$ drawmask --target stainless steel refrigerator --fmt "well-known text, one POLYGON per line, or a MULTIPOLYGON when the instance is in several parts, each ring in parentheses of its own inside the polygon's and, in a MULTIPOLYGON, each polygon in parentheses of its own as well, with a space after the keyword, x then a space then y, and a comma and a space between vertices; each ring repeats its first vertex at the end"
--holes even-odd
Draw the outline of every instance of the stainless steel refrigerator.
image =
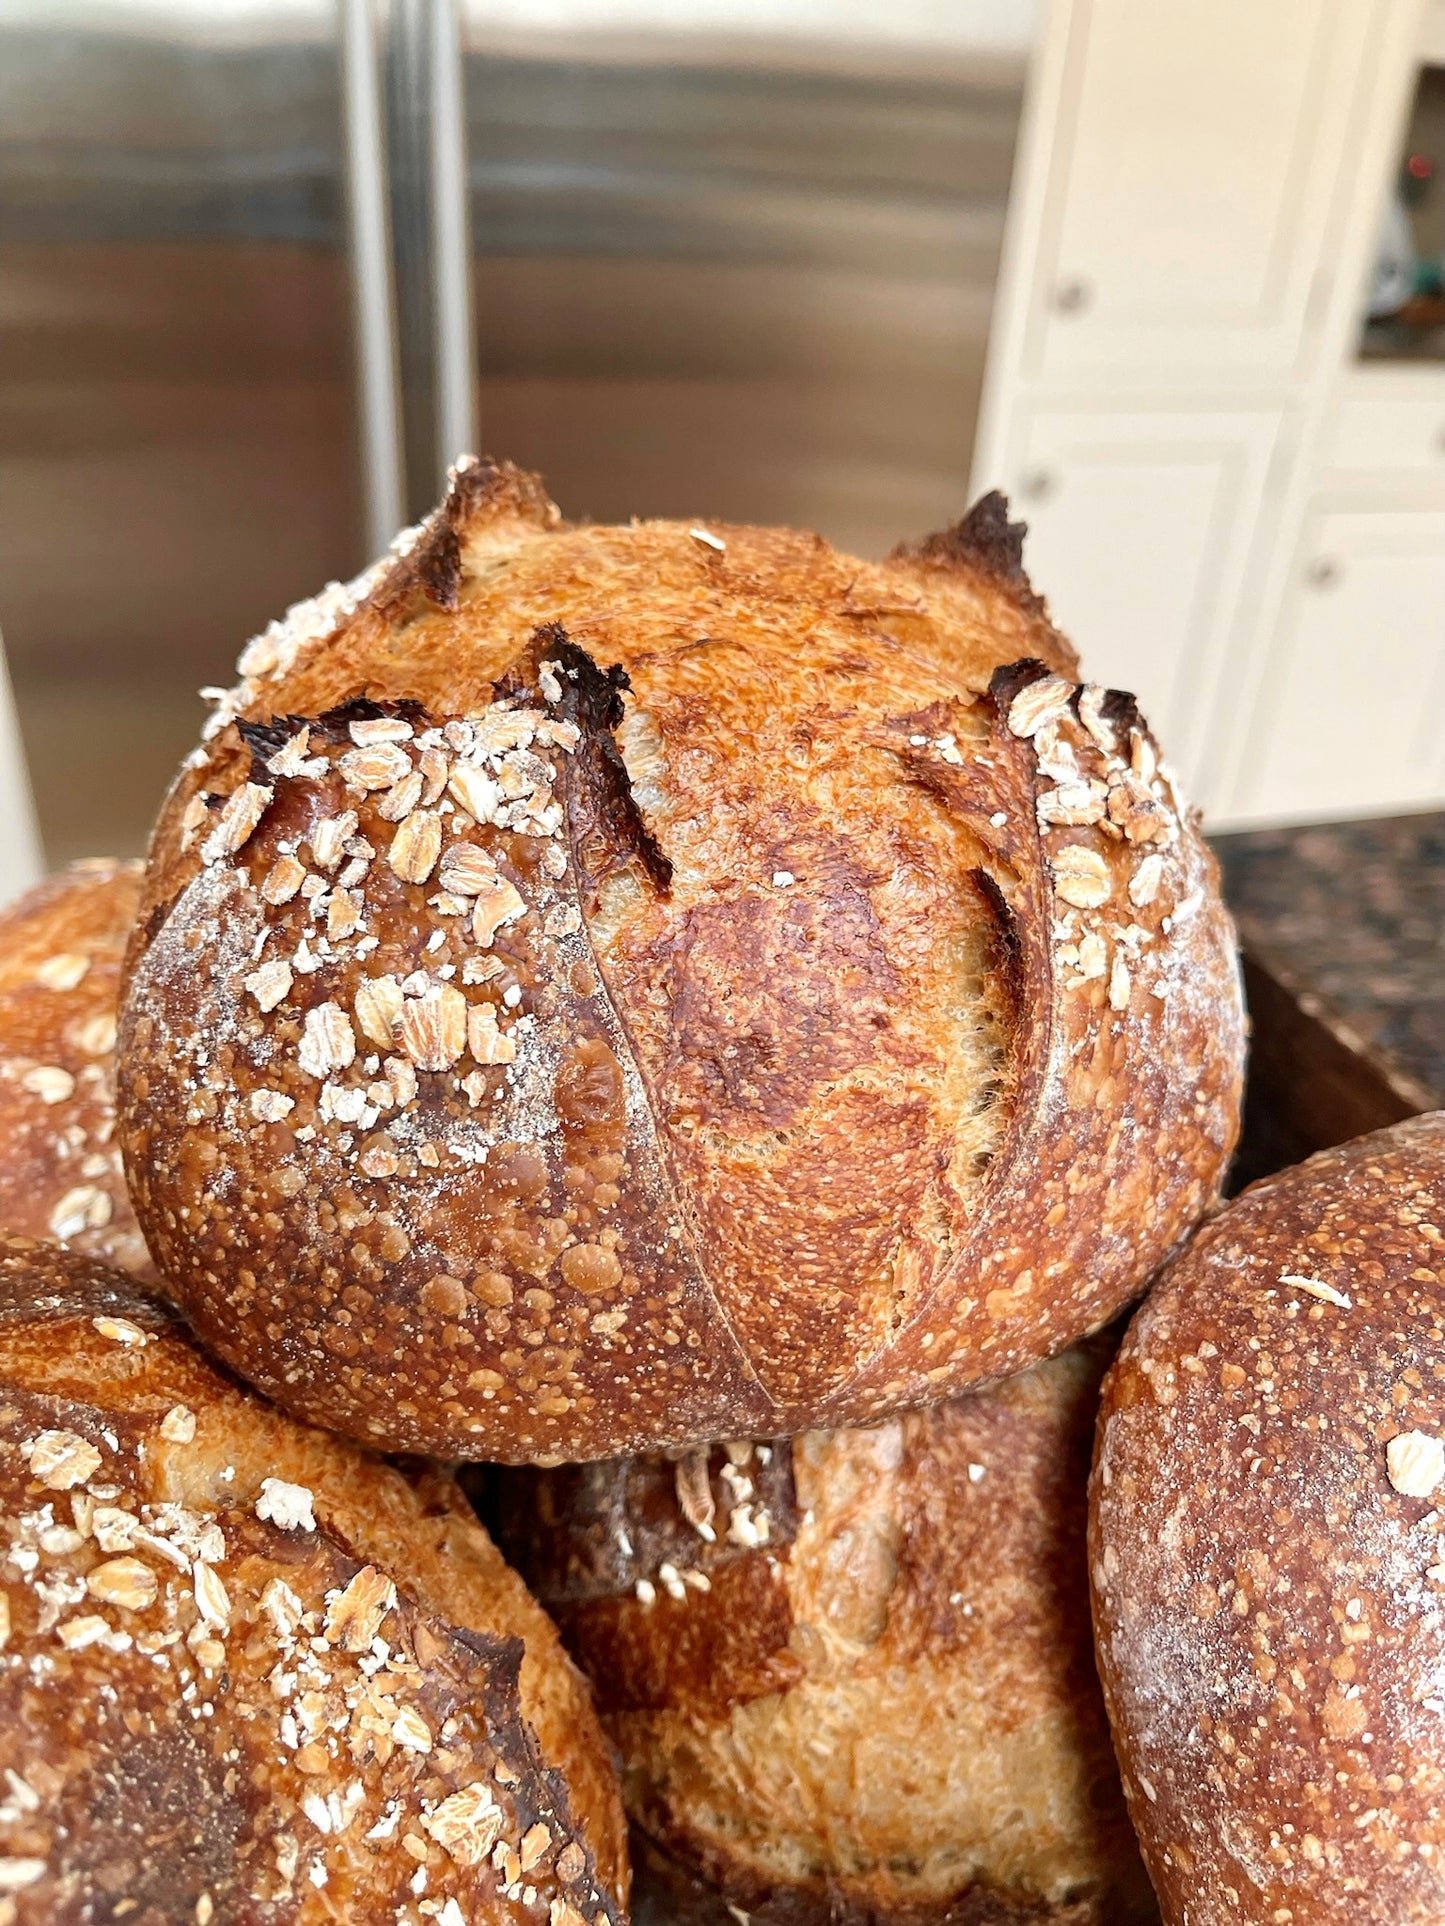
POLYGON ((395 527, 434 499, 446 460, 468 442, 540 469, 570 516, 685 514, 799 522, 870 554, 961 509, 1033 14, 1027 0, 497 0, 0 0, 0 615, 48 857, 140 847, 160 790, 199 722, 196 686, 228 680, 239 645, 290 601, 357 567, 395 527))

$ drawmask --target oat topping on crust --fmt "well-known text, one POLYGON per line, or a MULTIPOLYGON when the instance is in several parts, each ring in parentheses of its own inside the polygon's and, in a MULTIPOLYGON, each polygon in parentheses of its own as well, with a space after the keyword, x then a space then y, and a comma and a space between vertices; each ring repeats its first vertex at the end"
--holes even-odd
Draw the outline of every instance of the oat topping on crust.
POLYGON ((1002 555, 941 541, 878 570, 781 531, 727 531, 727 562, 699 562, 685 525, 565 532, 524 477, 470 468, 402 562, 257 646, 160 833, 124 1051, 141 1079, 123 1123, 144 1214, 206 1340, 273 1395, 390 1447, 529 1457, 692 1441, 720 1430, 856 1421, 1019 1364, 1115 1308, 1210 1198, 1234 1128, 1239 1012, 1209 858, 1126 698, 1078 688, 1071 653, 1002 555), (275 794, 237 853, 200 871, 176 834, 190 788, 207 790, 210 823, 246 780, 275 794), (292 990, 267 1012, 238 986, 272 959, 292 970, 292 990), (346 1016, 355 1052, 343 1065, 316 1032, 322 1003, 346 1016), (268 902, 264 880, 288 856, 307 872, 285 903, 268 902), (236 1176, 223 1209, 191 1149, 236 1176), (445 1310, 424 1293, 437 1275, 458 1279, 465 1300, 445 1310), (1136 903, 1129 888, 1150 856, 1160 857, 1154 897, 1136 903), (1182 1052, 1200 1069, 1189 1091, 1165 1074, 1182 1052), (1127 1180, 1153 1144, 1157 1184, 1127 1180), (383 1359, 394 1397, 373 1395, 383 1359))
MULTIPOLYGON (((203 1403, 207 1377, 236 1423, 236 1392, 206 1370, 153 1307, 127 1293, 124 1315, 83 1275, 65 1277, 75 1310, 23 1270, 39 1247, 0 1243, 0 1917, 10 1926, 37 1926, 78 1904, 113 1917, 286 1918, 311 1926, 343 1916, 355 1926, 412 1926, 497 1919, 523 1926, 616 1926, 618 1915, 577 1832, 561 1782, 544 1768, 517 1698, 520 1640, 458 1630, 417 1607, 387 1574, 348 1555, 309 1488, 267 1478, 254 1505, 214 1509, 160 1498, 149 1452, 156 1390, 182 1380, 203 1403), (49 1387, 46 1343, 72 1367, 88 1359, 98 1403, 73 1406, 49 1387), (138 1378, 107 1376, 106 1321, 144 1327, 138 1378), (77 1428, 34 1425, 44 1411, 71 1415, 77 1428)), ((193 1413, 173 1403, 159 1427, 172 1452, 164 1479, 185 1483, 198 1445, 193 1413)))

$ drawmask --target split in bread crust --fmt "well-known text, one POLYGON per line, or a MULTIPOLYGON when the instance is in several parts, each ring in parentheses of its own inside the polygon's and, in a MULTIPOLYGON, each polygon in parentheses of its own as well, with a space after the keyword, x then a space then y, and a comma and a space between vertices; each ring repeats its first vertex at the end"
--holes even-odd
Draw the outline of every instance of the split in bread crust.
POLYGON ((1090 1553, 1099 1662, 1131 1811, 1168 1926, 1436 1926, 1445 1914, 1445 1112, 1431 1113, 1333 1149, 1253 1186, 1216 1217, 1162 1279, 1136 1318, 1105 1387, 1092 1487, 1090 1553))
POLYGON ((532 479, 500 464, 469 463, 439 511, 386 566, 262 636, 163 810, 153 843, 121 1027, 122 1129, 135 1205, 158 1261, 207 1345, 288 1408, 387 1447, 510 1461, 592 1457, 701 1439, 860 1423, 1017 1370, 1105 1321, 1136 1292, 1213 1199, 1236 1133, 1243 1032, 1233 945, 1211 858, 1130 698, 1074 681, 1074 656, 1021 576, 1018 530, 991 496, 955 529, 875 566, 793 531, 663 523, 567 528, 532 479))
POLYGON ((639 1918, 727 1926, 730 1906, 762 1926, 1147 1926, 1156 1913, 1129 1829, 1093 1663, 1084 1548, 1086 1484, 1099 1379, 1111 1347, 1096 1339, 991 1389, 871 1428, 559 1470, 500 1470, 482 1474, 482 1508, 596 1684, 601 1712, 621 1751, 624 1792, 637 1834, 639 1918))
POLYGON ((0 1917, 10 1926, 92 1921, 349 1921, 352 1926, 598 1926, 624 1918, 628 1872, 615 1779, 585 1688, 540 1609, 485 1536, 452 1480, 431 1470, 408 1477, 334 1438, 284 1419, 203 1361, 166 1310, 127 1281, 54 1246, 0 1237, 0 1917))

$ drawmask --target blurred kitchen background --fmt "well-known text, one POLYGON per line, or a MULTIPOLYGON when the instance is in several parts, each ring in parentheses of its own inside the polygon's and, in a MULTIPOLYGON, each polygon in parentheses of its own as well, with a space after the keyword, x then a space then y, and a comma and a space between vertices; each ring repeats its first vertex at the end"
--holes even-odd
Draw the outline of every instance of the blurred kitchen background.
MULTIPOLYGON (((1438 807, 1445 790, 1445 0, 765 0, 0 0, 0 619, 45 860, 141 848, 161 790, 201 721, 197 686, 229 681, 240 645, 290 602, 358 566, 435 497, 447 458, 472 445, 540 469, 570 516, 686 515, 802 523, 867 556, 958 516, 974 491, 1003 485, 1031 524, 1030 568, 1097 677, 1137 690, 1216 826, 1438 807)), ((26 808, 0 687, 0 897, 30 864, 26 808)))

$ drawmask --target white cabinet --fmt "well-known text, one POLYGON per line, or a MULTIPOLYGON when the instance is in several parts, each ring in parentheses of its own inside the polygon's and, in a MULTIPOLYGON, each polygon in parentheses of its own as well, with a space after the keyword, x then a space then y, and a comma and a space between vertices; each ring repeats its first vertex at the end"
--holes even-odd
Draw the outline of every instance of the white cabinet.
POLYGON ((1380 212, 1397 164, 1422 44, 1422 0, 1046 0, 1017 159, 972 472, 975 490, 1004 486, 1031 527, 1025 563, 1095 678, 1133 689, 1214 825, 1427 805, 1445 797, 1440 623, 1445 620, 1445 384, 1438 371, 1353 365, 1380 212))
POLYGON ((1328 409, 1320 463, 1326 471, 1409 477, 1413 481, 1435 481, 1445 493, 1445 369, 1407 366, 1373 365, 1357 369, 1345 378, 1328 409))
POLYGON ((1237 608, 1245 566, 1282 420, 1276 411, 1044 411, 1022 417, 1006 483, 1029 523, 1028 564, 1035 580, 1046 588, 1054 618, 1079 647, 1090 677, 1137 693, 1145 714, 1166 744, 1192 795, 1200 796, 1206 775, 1202 762, 1215 670, 1237 608))
POLYGON ((1151 372, 1198 380, 1245 376, 1287 377, 1296 363, 1321 272, 1320 243, 1341 161, 1340 132, 1376 52, 1370 7, 1322 0, 1213 0, 1203 6, 1169 0, 1077 0, 1069 10, 1068 40, 1034 280, 1026 355, 1030 370, 1046 381, 1069 381, 1105 370, 1136 379, 1151 372))
POLYGON ((1321 508, 1307 518, 1295 561, 1282 624, 1239 776, 1238 807, 1245 816, 1287 818, 1411 808, 1445 791, 1445 513, 1392 508, 1371 512, 1321 508))

